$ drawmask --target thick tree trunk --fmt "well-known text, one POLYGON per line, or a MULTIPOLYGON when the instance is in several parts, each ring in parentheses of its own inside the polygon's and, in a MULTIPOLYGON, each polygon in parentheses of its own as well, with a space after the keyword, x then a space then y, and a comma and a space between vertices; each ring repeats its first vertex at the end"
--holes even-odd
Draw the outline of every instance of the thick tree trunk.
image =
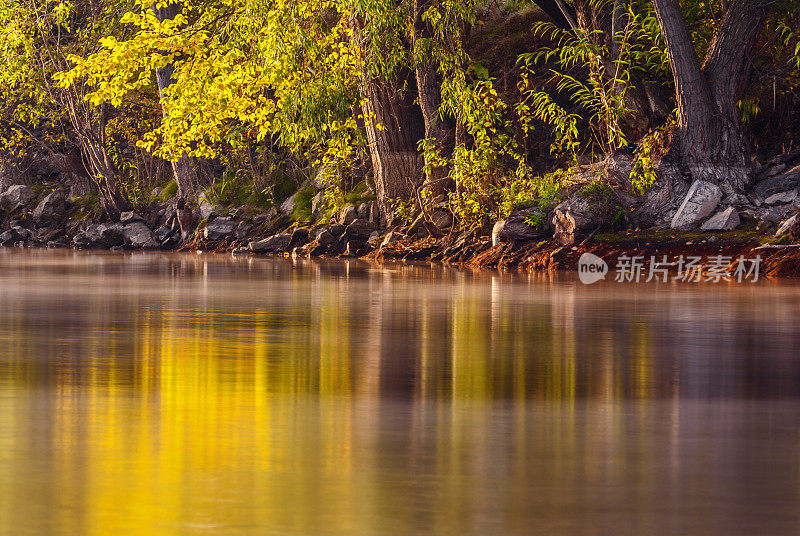
POLYGON ((421 177, 420 159, 417 152, 413 121, 413 104, 408 95, 379 81, 362 79, 360 85, 362 100, 362 111, 365 117, 365 128, 371 157, 379 207, 382 219, 389 220, 393 210, 393 200, 407 200, 411 197, 415 184, 421 177))
MULTIPOLYGON (((192 190, 197 181, 197 175, 196 162, 185 153, 170 160, 173 175, 178 188, 177 195, 179 199, 186 199, 188 195, 192 190)), ((173 75, 174 71, 174 64, 169 64, 160 69, 156 69, 156 76, 159 92, 159 96, 163 98, 164 94, 164 90, 174 83, 173 75)), ((180 12, 181 6, 177 3, 170 4, 164 7, 158 8, 156 2, 152 6, 153 12, 160 21, 171 20, 180 12)))
MULTIPOLYGON (((433 141, 433 146, 441 156, 446 157, 452 153, 452 131, 441 118, 439 111, 441 103, 441 89, 436 68, 428 50, 423 50, 423 40, 432 39, 433 33, 429 24, 423 20, 423 14, 433 5, 433 0, 414 0, 413 5, 414 22, 413 27, 413 45, 416 58, 415 65, 415 76, 417 85, 418 99, 424 122, 425 138, 433 141)), ((426 165, 429 169, 426 179, 425 189, 435 196, 450 191, 453 183, 448 178, 449 172, 446 166, 436 166, 426 158, 426 165)))
MULTIPOLYGON (((391 220, 396 200, 409 200, 417 183, 422 179, 422 160, 417 153, 417 144, 422 134, 417 127, 418 108, 414 105, 414 94, 402 86, 413 85, 412 73, 397 73, 392 81, 371 78, 365 73, 360 77, 359 84, 365 128, 372 164, 377 197, 381 219, 384 224, 391 220)), ((365 36, 363 30, 363 22, 354 16, 351 20, 354 38, 364 47, 365 36)))
POLYGON ((750 144, 742 128, 737 103, 743 92, 749 66, 746 60, 755 43, 767 12, 758 0, 736 0, 727 10, 702 67, 696 54, 678 0, 654 0, 655 9, 666 43, 675 82, 678 111, 678 139, 682 161, 694 180, 702 179, 719 185, 727 192, 744 192, 751 186, 750 144))

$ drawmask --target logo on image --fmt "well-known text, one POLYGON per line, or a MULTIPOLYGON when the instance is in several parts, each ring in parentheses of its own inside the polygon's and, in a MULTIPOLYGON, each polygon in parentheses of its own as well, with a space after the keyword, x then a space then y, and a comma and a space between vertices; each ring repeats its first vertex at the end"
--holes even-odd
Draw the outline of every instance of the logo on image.
POLYGON ((600 257, 590 253, 583 253, 579 259, 578 264, 578 271, 580 281, 585 284, 591 284, 605 278, 605 277, 608 272, 608 264, 600 257))

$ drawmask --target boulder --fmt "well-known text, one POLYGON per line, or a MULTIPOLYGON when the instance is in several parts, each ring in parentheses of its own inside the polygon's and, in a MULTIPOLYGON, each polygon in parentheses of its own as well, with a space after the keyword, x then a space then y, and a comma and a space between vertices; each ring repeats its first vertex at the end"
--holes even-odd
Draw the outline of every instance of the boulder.
POLYGON ((126 243, 129 247, 136 249, 147 248, 155 248, 159 246, 159 242, 157 242, 151 231, 145 223, 141 221, 134 221, 126 225, 121 229, 126 243))
POLYGON ((334 224, 329 226, 329 232, 335 236, 341 236, 344 232, 346 228, 346 226, 339 224, 334 224))
POLYGON ((788 232, 798 221, 798 216, 799 215, 795 214, 783 222, 776 231, 775 236, 781 236, 788 232))
POLYGON ((165 243, 174 233, 172 228, 166 225, 161 225, 155 230, 154 234, 154 238, 160 243, 165 243))
POLYGON ((381 248, 389 244, 406 238, 406 236, 398 231, 391 231, 386 234, 381 244, 381 248))
POLYGON ((366 220, 355 219, 348 225, 343 234, 344 237, 348 239, 361 240, 367 240, 371 233, 376 230, 376 225, 366 220))
POLYGON ((281 203, 278 212, 282 215, 288 218, 292 217, 297 206, 295 198, 297 194, 294 194, 281 203))
POLYGON ((33 213, 33 220, 40 226, 46 226, 52 223, 62 220, 66 214, 66 191, 59 189, 49 194, 38 204, 33 213))
POLYGON ((755 193, 763 199, 766 199, 775 194, 792 190, 800 187, 800 163, 790 169, 771 177, 765 179, 758 182, 754 189, 755 193))
POLYGON ((718 186, 703 180, 697 180, 691 186, 678 210, 673 217, 671 224, 671 228, 675 229, 686 230, 690 229, 700 221, 710 215, 715 209, 722 198, 722 191, 718 186))
POLYGON ((119 224, 98 224, 96 225, 91 225, 74 236, 73 241, 76 247, 103 248, 109 248, 123 245, 125 241, 125 237, 122 230, 124 228, 119 224))
POLYGON ((761 209, 757 214, 759 221, 759 226, 761 227, 774 225, 779 223, 784 220, 793 209, 792 205, 779 205, 763 209, 761 209))
POLYGON ((346 226, 353 222, 358 216, 356 207, 352 204, 348 204, 342 208, 339 217, 339 223, 346 226))
POLYGON ((312 198, 311 205, 311 212, 315 219, 320 219, 324 214, 325 205, 324 200, 324 191, 320 191, 312 198))
POLYGON ((728 231, 733 229, 740 225, 741 221, 738 212, 732 207, 728 207, 725 209, 718 212, 710 218, 701 226, 701 230, 706 231, 728 231))
POLYGON ((310 229, 301 227, 298 227, 293 230, 289 244, 287 249, 292 249, 304 245, 309 242, 310 238, 310 229))
POLYGON ((291 234, 287 233, 280 233, 259 241, 253 241, 249 243, 249 249, 254 253, 266 253, 282 251, 286 249, 289 245, 291 240, 291 234))
POLYGON ((129 211, 127 212, 122 212, 120 216, 120 221, 123 225, 137 221, 143 221, 142 217, 134 211, 129 211))
POLYGON ((502 242, 525 242, 539 239, 550 235, 550 230, 546 222, 546 216, 538 207, 525 209, 512 212, 505 220, 498 221, 494 226, 492 230, 492 241, 493 245, 502 242))
POLYGON ((0 207, 7 211, 11 211, 26 207, 36 196, 35 190, 25 185, 13 185, 0 195, 0 207))
POLYGON ((360 204, 357 208, 357 215, 358 219, 361 219, 375 223, 379 220, 378 206, 376 201, 367 201, 360 204))
POLYGON ((452 213, 448 210, 439 208, 433 211, 431 215, 431 222, 439 229, 444 231, 451 228, 454 222, 452 213))
POLYGON ((0 244, 7 246, 13 245, 19 242, 23 242, 31 238, 32 234, 30 230, 20 226, 14 225, 8 230, 0 234, 0 244))
POLYGON ((236 223, 230 218, 217 218, 208 223, 204 229, 204 237, 210 241, 217 241, 226 239, 233 233, 236 227, 236 223))
POLYGON ((798 197, 798 193, 797 189, 788 191, 776 193, 764 199, 764 204, 772 206, 772 205, 776 205, 790 203, 794 202, 798 197))
POLYGON ((327 246, 337 241, 337 237, 332 234, 328 229, 321 229, 317 234, 315 239, 318 244, 322 246, 327 246))
POLYGON ((207 197, 205 193, 201 193, 198 198, 198 209, 199 215, 201 220, 208 219, 213 212, 214 208, 212 204, 207 197))
POLYGON ((237 240, 241 240, 247 237, 247 236, 254 226, 246 222, 242 221, 237 224, 234 234, 234 236, 237 240))

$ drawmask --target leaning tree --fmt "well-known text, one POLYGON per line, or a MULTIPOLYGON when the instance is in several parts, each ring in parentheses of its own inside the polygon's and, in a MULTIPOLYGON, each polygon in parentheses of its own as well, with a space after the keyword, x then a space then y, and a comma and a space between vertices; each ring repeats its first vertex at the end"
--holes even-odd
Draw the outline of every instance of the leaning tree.
POLYGON ((767 14, 768 4, 763 0, 735 0, 723 3, 724 14, 702 63, 697 54, 678 0, 653 0, 656 13, 666 44, 674 79, 678 113, 677 143, 682 164, 687 168, 694 180, 702 179, 719 185, 727 192, 744 192, 751 186, 750 143, 742 127, 738 103, 747 88, 754 48, 767 14))

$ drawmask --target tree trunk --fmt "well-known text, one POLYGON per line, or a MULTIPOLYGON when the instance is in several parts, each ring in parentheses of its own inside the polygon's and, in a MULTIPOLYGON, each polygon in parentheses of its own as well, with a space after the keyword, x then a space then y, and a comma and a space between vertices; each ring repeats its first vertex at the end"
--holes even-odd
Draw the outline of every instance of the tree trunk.
MULTIPOLYGON (((171 159, 171 165, 174 178, 178 188, 177 193, 178 199, 186 199, 197 181, 197 173, 196 164, 193 158, 184 153, 176 158, 171 159)), ((173 75, 174 73, 174 64, 169 64, 164 67, 156 70, 156 77, 159 91, 159 95, 162 99, 164 95, 164 90, 174 83, 173 75)), ((172 20, 180 11, 181 7, 179 3, 174 3, 158 9, 156 2, 151 7, 159 21, 172 20)), ((166 111, 162 109, 165 116, 168 115, 166 111)))
MULTIPOLYGON (((439 155, 446 157, 452 153, 452 131, 441 118, 439 111, 441 103, 441 88, 437 75, 437 71, 429 50, 424 50, 424 40, 432 39, 433 32, 428 23, 423 20, 423 14, 433 5, 433 0, 414 0, 413 5, 414 22, 413 27, 412 46, 416 57, 415 66, 415 76, 417 85, 418 99, 424 122, 425 138, 433 141, 433 146, 439 155)), ((452 186, 452 181, 448 179, 449 172, 446 166, 436 166, 426 158, 426 165, 429 169, 427 173, 425 189, 435 196, 448 192, 452 186)))
POLYGON ((695 52, 689 31, 677 0, 654 0, 656 14, 664 36, 675 82, 678 111, 678 141, 683 165, 689 170, 694 180, 702 179, 720 185, 726 193, 746 191, 751 186, 750 144, 742 128, 737 102, 743 93, 750 67, 746 59, 754 45, 767 13, 758 0, 736 0, 726 12, 702 67, 695 52))
MULTIPOLYGON (((411 73, 400 73, 395 75, 391 81, 372 78, 366 73, 362 74, 359 80, 359 87, 364 123, 372 164, 378 204, 382 223, 388 223, 393 215, 395 200, 409 200, 416 184, 422 177, 421 159, 417 151, 417 143, 421 137, 415 122, 420 110, 414 106, 413 93, 403 86, 414 85, 411 73)), ((363 45, 365 39, 362 21, 354 16, 351 20, 354 38, 363 45)))
POLYGON ((125 195, 120 191, 116 179, 116 171, 115 166, 106 149, 106 127, 108 119, 108 103, 101 104, 97 110, 93 109, 89 103, 70 89, 62 92, 62 102, 66 107, 72 126, 78 138, 84 166, 97 187, 100 202, 104 212, 112 219, 117 219, 121 212, 132 210, 132 205, 125 195))
POLYGON ((372 163, 377 196, 382 219, 389 220, 393 210, 393 200, 408 200, 411 196, 415 184, 421 177, 420 161, 416 148, 416 140, 413 135, 413 105, 409 96, 376 80, 361 79, 360 86, 362 101, 362 111, 365 117, 365 127, 372 163))

